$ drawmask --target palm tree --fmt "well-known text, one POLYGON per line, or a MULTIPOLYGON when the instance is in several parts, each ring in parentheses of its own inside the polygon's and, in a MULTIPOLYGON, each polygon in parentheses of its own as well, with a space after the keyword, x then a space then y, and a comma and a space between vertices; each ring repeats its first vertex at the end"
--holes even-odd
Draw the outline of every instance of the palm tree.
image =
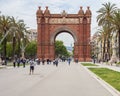
POLYGON ((104 62, 105 58, 106 45, 107 37, 106 39, 107 35, 106 29, 107 30, 106 26, 104 26, 100 29, 98 29, 98 42, 101 42, 102 43, 101 47, 102 45, 102 51, 101 49, 102 53, 102 59, 104 62))
MULTIPOLYGON (((16 43, 18 41, 18 43, 19 43, 20 38, 22 38, 24 35, 22 31, 20 31, 22 29, 22 26, 21 29, 19 28, 20 24, 23 24, 23 21, 22 20, 16 20, 14 17, 11 17, 11 23, 13 27, 11 31, 11 38, 12 38, 12 42, 13 42, 13 58, 15 56, 15 46, 16 46, 16 43), (22 34, 22 35, 21 34, 22 34)), ((20 53, 20 48, 19 48, 19 52, 18 53, 20 53)), ((19 45, 19 44, 18 44, 19 45)))
POLYGON ((24 43, 28 43, 28 40, 26 36, 25 35, 26 32, 28 32, 27 29, 26 25, 25 25, 23 20, 17 20, 13 17, 6 16, 2 15, 4 16, 0 16, 0 39, 2 37, 3 44, 2 42, 3 46, 4 44, 3 50, 4 48, 3 56, 6 60, 6 45, 7 41, 10 41, 10 43, 12 39, 13 45, 13 58, 15 54, 15 48, 17 41, 18 43, 18 50, 17 54, 18 52, 18 57, 20 57, 20 48, 21 38, 23 38, 24 45, 27 45, 24 43), (4 37, 1 36, 5 35, 4 36, 4 37))
MULTIPOLYGON (((20 51, 21 51, 20 47, 21 43, 21 38, 23 43, 25 40, 25 43, 29 42, 28 41, 27 37, 25 35, 26 31, 27 33, 27 29, 26 25, 25 25, 23 20, 17 20, 13 17, 11 17, 11 23, 13 27, 12 28, 10 33, 11 39, 13 43, 13 58, 15 54, 15 48, 16 44, 18 44, 18 48, 16 49, 18 49, 16 53, 18 54, 18 57, 20 57, 20 51)), ((25 44, 25 45, 26 45, 26 44, 25 44)))
POLYGON ((118 9, 114 14, 112 18, 111 17, 111 21, 113 25, 112 24, 113 30, 114 33, 115 31, 118 37, 116 38, 118 38, 119 52, 119 59, 120 57, 120 9, 118 9))
POLYGON ((96 12, 100 15, 97 16, 97 21, 99 26, 105 25, 109 25, 110 22, 111 24, 110 19, 111 17, 112 19, 112 15, 113 17, 115 10, 116 12, 116 8, 117 8, 115 4, 112 4, 109 2, 105 4, 101 4, 104 6, 101 8, 96 12))
POLYGON ((25 44, 28 43, 28 39, 26 35, 27 31, 28 32, 27 30, 28 26, 27 28, 23 21, 20 20, 18 24, 17 25, 17 31, 18 35, 17 33, 18 37, 17 35, 18 39, 17 37, 18 45, 18 57, 20 57, 20 52, 21 54, 20 50, 21 52, 21 47, 20 49, 21 44, 27 45, 25 44), (23 44, 23 42, 24 42, 24 43, 23 44))
POLYGON ((11 31, 10 35, 12 42, 11 40, 12 44, 12 54, 13 52, 12 56, 14 60, 15 58, 15 51, 16 41, 17 35, 16 37, 17 31, 16 32, 17 27, 17 23, 18 23, 16 19, 13 17, 11 17, 10 20, 11 20, 11 24, 13 27, 11 31))
POLYGON ((112 25, 110 20, 114 14, 115 10, 116 12, 116 6, 115 8, 116 5, 115 4, 111 4, 110 2, 103 4, 102 3, 103 7, 98 10, 97 13, 99 13, 98 17, 97 15, 97 21, 99 26, 106 26, 107 27, 106 32, 106 38, 107 42, 106 40, 107 45, 107 49, 106 52, 109 56, 110 58, 110 38, 112 30, 111 25, 112 25))
POLYGON ((3 48, 4 52, 3 50, 3 56, 5 60, 5 65, 6 63, 6 46, 7 40, 6 35, 9 31, 11 27, 10 17, 8 16, 6 16, 2 15, 0 19, 0 30, 4 36, 3 39, 4 37, 3 44, 3 48))

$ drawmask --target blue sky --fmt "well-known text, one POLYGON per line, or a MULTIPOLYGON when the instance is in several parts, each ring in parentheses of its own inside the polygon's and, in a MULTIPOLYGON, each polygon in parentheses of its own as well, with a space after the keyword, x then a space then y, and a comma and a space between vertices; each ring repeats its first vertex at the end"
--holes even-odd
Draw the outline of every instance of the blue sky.
POLYGON ((51 13, 60 13, 64 10, 68 13, 73 13, 73 14, 77 13, 81 5, 82 7, 83 5, 83 8, 86 12, 87 6, 90 6, 90 8, 92 12, 92 16, 91 31, 91 35, 93 35, 96 31, 97 26, 96 19, 97 14, 96 11, 98 11, 102 6, 102 4, 108 2, 115 3, 118 8, 120 8, 120 0, 0 0, 0 8, 1 14, 5 15, 14 16, 15 18, 22 19, 24 20, 28 27, 36 29, 36 11, 38 8, 38 6, 41 6, 43 11, 45 8, 45 6, 48 6, 51 13))

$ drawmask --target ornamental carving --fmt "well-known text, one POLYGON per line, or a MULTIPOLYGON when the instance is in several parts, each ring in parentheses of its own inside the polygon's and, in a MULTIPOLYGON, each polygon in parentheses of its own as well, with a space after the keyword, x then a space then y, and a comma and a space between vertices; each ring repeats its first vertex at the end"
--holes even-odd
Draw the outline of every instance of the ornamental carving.
POLYGON ((64 17, 68 16, 67 15, 67 14, 64 9, 63 12, 60 14, 64 17))
POLYGON ((64 18, 51 18, 49 21, 50 24, 79 24, 79 19, 75 18, 68 18, 62 17, 64 18))
POLYGON ((91 22, 89 17, 88 19, 87 17, 87 23, 90 23, 91 22))
POLYGON ((41 18, 38 18, 37 21, 37 23, 41 23, 41 18))
POLYGON ((83 23, 83 18, 80 18, 80 23, 83 23))
POLYGON ((48 23, 48 18, 45 18, 45 23, 48 23))

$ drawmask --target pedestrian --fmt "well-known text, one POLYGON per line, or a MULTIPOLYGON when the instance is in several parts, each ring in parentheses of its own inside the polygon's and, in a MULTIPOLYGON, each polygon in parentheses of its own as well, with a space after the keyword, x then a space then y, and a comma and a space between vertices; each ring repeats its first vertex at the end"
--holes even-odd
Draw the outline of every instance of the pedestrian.
POLYGON ((43 58, 42 63, 43 66, 45 64, 45 60, 43 58))
POLYGON ((58 59, 56 59, 55 62, 56 68, 58 65, 58 59))
POLYGON ((13 62, 13 66, 15 69, 16 65, 16 60, 14 58, 13 62))
POLYGON ((49 59, 47 59, 47 64, 49 64, 49 59))
POLYGON ((78 63, 78 58, 77 59, 76 57, 75 62, 78 63))
POLYGON ((93 61, 94 65, 96 63, 96 59, 94 57, 93 61))
POLYGON ((17 67, 21 66, 20 65, 20 58, 18 58, 17 61, 17 67))
POLYGON ((53 60, 53 65, 55 65, 55 60, 53 60))
POLYGON ((70 65, 71 60, 72 59, 68 58, 68 64, 70 65))
POLYGON ((25 68, 26 59, 24 58, 23 60, 22 58, 23 68, 25 68))
POLYGON ((40 65, 40 59, 38 59, 37 62, 38 65, 40 65))
POLYGON ((30 75, 34 73, 34 68, 35 64, 34 60, 30 60, 29 64, 30 62, 30 74, 29 72, 30 75))
POLYGON ((49 64, 51 64, 51 60, 49 58, 49 64))

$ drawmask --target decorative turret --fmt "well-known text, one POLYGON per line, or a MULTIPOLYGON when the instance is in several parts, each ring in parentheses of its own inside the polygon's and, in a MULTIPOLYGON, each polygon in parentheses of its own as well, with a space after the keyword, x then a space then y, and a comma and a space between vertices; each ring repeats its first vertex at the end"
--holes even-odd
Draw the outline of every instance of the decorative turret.
POLYGON ((90 8, 88 5, 85 15, 87 16, 91 16, 92 14, 89 8, 90 8))
POLYGON ((84 12, 82 8, 82 6, 81 6, 79 11, 78 14, 80 16, 84 16, 84 12))
POLYGON ((36 13, 37 16, 42 16, 43 14, 43 13, 40 6, 39 7, 39 8, 36 13))
POLYGON ((50 11, 48 10, 48 6, 46 6, 46 10, 44 12, 44 16, 50 16, 50 11))
POLYGON ((91 23, 91 16, 92 14, 88 6, 85 14, 87 21, 87 23, 91 23))

